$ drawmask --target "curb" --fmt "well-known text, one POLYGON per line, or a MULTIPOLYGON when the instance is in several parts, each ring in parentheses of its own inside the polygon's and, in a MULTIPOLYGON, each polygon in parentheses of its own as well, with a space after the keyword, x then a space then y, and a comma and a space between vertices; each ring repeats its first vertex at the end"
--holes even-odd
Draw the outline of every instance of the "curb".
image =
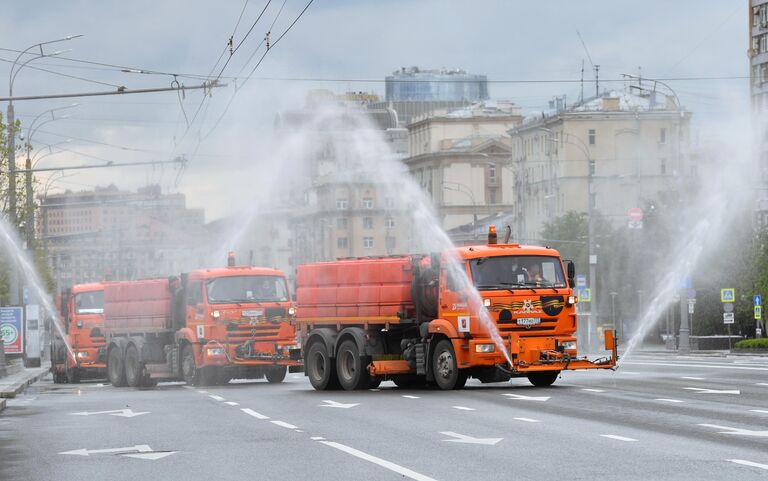
MULTIPOLYGON (((14 398, 15 397, 22 392, 31 384, 39 380, 48 374, 50 372, 47 370, 42 370, 38 373, 33 375, 25 380, 21 381, 7 389, 0 391, 0 398, 14 398)), ((5 400, 3 399, 3 407, 4 409, 5 400)))

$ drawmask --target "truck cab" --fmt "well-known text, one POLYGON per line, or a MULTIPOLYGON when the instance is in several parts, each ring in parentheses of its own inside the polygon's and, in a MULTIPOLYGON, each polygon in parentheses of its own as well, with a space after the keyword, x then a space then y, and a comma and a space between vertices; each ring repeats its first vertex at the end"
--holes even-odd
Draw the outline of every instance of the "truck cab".
POLYGON ((104 283, 75 284, 57 296, 57 306, 65 335, 65 340, 60 337, 58 330, 54 330, 55 339, 52 345, 52 368, 54 382, 59 383, 67 382, 76 383, 85 378, 94 378, 104 376, 106 364, 105 354, 104 319, 104 283))

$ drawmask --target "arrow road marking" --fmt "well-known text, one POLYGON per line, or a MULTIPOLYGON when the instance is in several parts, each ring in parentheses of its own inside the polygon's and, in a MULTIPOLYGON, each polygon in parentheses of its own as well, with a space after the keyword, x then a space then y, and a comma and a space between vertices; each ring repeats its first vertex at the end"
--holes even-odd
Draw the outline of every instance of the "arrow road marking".
POLYGON ((120 453, 127 453, 135 451, 141 453, 152 452, 152 448, 147 445, 137 445, 130 447, 101 449, 93 450, 81 449, 63 452, 58 454, 71 455, 88 456, 91 454, 120 453))
POLYGON ((502 438, 477 438, 453 432, 441 432, 441 434, 455 438, 456 439, 447 439, 442 441, 460 443, 473 444, 490 445, 494 445, 504 439, 502 438))
POLYGON ((452 406, 454 409, 468 411, 473 411, 476 409, 474 408, 467 407, 461 406, 452 406))
POLYGON ((738 435, 756 437, 768 437, 768 430, 760 431, 755 431, 746 429, 724 426, 709 424, 699 424, 699 426, 710 427, 716 429, 723 429, 727 431, 720 431, 717 433, 721 434, 738 435))
POLYGON ((160 459, 175 454, 175 451, 161 451, 159 452, 153 452, 137 454, 123 454, 120 456, 141 459, 155 460, 160 459))
POLYGON ((740 394, 740 390, 725 390, 707 389, 691 387, 684 387, 683 389, 695 391, 698 394, 736 394, 740 394))
POLYGON ((637 439, 620 436, 616 435, 603 434, 599 436, 603 437, 618 440, 628 442, 633 442, 637 441, 637 439))
POLYGON ((768 470, 768 465, 766 464, 762 464, 749 461, 745 460, 735 459, 728 459, 727 461, 742 465, 759 468, 761 469, 768 470))
POLYGON ((345 404, 330 400, 323 400, 322 402, 327 403, 323 405, 318 405, 321 407, 340 408, 344 409, 348 409, 356 406, 360 404, 358 403, 353 403, 345 404))
POLYGON ((515 394, 506 393, 502 395, 509 397, 511 399, 519 400, 534 401, 538 401, 542 402, 546 401, 551 398, 548 396, 539 396, 541 397, 533 396, 528 396, 515 394))
POLYGON ((130 409, 123 409, 119 410, 115 410, 94 412, 82 412, 70 413, 70 415, 86 416, 93 415, 106 414, 114 416, 124 417, 129 418, 139 416, 144 414, 148 414, 150 412, 134 412, 130 409))

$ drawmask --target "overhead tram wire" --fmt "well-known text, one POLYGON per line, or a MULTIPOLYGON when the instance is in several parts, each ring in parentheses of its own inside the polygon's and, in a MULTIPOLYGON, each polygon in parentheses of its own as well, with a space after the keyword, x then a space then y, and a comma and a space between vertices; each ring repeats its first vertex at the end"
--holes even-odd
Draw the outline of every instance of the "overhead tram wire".
MULTIPOLYGON (((233 56, 239 49, 251 33, 264 14, 271 3, 272 0, 267 0, 267 1, 264 7, 257 18, 243 37, 239 42, 236 47, 230 50, 230 56, 222 67, 218 75, 217 74, 217 79, 221 77, 229 62, 233 56)), ((233 36, 231 36, 229 45, 231 49, 233 36)))
MULTIPOLYGON (((101 85, 119 88, 123 86, 119 85, 110 83, 86 78, 42 68, 38 66, 28 65, 25 68, 40 71, 60 76, 83 81, 101 85)), ((0 62, 4 62, 13 64, 14 61, 4 58, 0 58, 0 62)))

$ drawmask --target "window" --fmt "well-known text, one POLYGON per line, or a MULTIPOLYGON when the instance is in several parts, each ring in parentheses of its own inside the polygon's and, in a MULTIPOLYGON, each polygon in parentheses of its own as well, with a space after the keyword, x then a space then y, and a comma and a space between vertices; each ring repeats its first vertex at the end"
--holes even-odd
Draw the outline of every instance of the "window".
POLYGON ((187 305, 195 305, 201 302, 201 282, 191 282, 188 286, 186 290, 187 298, 187 305))
POLYGON ((393 228, 395 227, 395 223, 394 218, 390 217, 387 217, 385 220, 385 224, 386 228, 393 228))
POLYGON ((363 244, 364 248, 369 249, 373 248, 374 244, 374 240, 373 237, 364 237, 363 240, 363 244))
POLYGON ((386 247, 388 250, 392 250, 396 248, 396 238, 392 236, 387 236, 386 239, 386 247))
POLYGON ((490 185, 495 185, 497 181, 497 175, 496 166, 491 164, 488 168, 488 181, 490 185))
POLYGON ((340 229, 347 229, 348 227, 348 219, 344 217, 339 217, 341 218, 337 218, 337 228, 340 229))
POLYGON ((346 210, 348 207, 348 203, 347 199, 337 199, 336 202, 336 209, 339 210, 346 210))
POLYGON ((666 143, 666 139, 667 129, 665 128, 661 128, 660 131, 659 143, 661 144, 665 144, 666 143))
POLYGON ((362 199, 361 204, 362 208, 367 209, 373 209, 373 199, 368 197, 362 199))
POLYGON ((596 130, 592 129, 591 128, 588 132, 589 141, 589 145, 596 145, 596 130))
POLYGON ((661 158, 660 161, 660 166, 661 174, 664 175, 667 173, 667 159, 665 158, 661 158))
POLYGON ((337 238, 337 248, 343 249, 344 248, 348 248, 348 238, 346 237, 341 237, 337 238))
POLYGON ((364 217, 363 220, 363 228, 366 229, 373 229, 373 218, 371 217, 364 217))

